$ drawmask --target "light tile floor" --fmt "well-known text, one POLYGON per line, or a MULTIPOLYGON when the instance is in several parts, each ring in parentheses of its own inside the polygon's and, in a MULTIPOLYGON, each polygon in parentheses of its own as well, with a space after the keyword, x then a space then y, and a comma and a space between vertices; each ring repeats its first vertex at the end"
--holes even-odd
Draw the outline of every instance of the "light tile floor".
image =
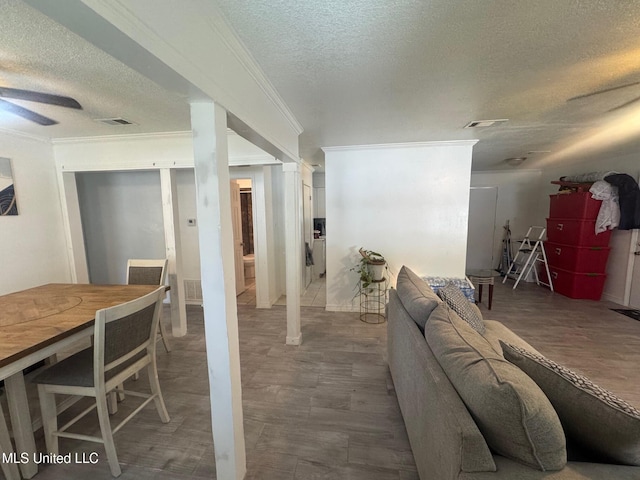
MULTIPOLYGON (((326 307, 326 279, 323 277, 313 281, 306 290, 301 297, 301 307, 326 307)), ((256 291, 255 278, 247 278, 245 284, 247 289, 237 297, 237 301, 238 305, 256 306, 256 291)), ((274 304, 279 306, 286 305, 286 295, 282 295, 274 304)))
MULTIPOLYGON (((325 277, 313 280, 301 297, 301 307, 326 307, 326 281, 325 277)), ((275 303, 274 305, 286 305, 286 295, 282 295, 275 303)))
POLYGON ((255 277, 250 278, 245 278, 245 285, 246 289, 244 292, 237 296, 237 301, 238 305, 256 305, 256 288, 255 277))

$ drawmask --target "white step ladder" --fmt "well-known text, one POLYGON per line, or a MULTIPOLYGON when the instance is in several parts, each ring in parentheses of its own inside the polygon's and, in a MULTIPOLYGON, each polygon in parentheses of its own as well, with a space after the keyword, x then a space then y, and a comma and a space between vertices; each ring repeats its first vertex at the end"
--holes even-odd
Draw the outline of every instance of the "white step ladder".
POLYGON ((513 289, 515 289, 521 280, 529 275, 532 269, 537 285, 548 286, 553 293, 553 286, 545 252, 543 240, 547 228, 538 226, 530 226, 520 246, 503 279, 504 284, 509 277, 516 279, 513 289), (545 283, 540 280, 536 266, 536 262, 544 265, 546 272, 548 283, 545 283))

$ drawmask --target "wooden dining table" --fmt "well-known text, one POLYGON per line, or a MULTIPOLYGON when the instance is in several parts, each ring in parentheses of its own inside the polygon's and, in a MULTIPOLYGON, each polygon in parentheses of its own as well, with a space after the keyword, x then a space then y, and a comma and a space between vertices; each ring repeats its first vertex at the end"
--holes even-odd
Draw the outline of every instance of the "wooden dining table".
POLYGON ((133 300, 157 289, 158 285, 99 285, 77 284, 48 284, 5 295, 0 296, 0 379, 4 380, 9 413, 16 446, 17 458, 25 457, 28 461, 2 465, 8 480, 19 480, 18 465, 24 478, 31 478, 38 472, 38 465, 33 461, 36 449, 23 372, 24 369, 50 357, 61 351, 90 337, 96 311, 133 300))

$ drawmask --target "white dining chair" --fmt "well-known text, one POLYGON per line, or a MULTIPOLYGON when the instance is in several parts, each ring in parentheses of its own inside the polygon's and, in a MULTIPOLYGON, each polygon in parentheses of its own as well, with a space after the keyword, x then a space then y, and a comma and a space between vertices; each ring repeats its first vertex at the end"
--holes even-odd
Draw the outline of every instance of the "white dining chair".
POLYGON ((165 292, 164 287, 159 287, 154 291, 130 302, 96 311, 93 346, 53 365, 35 377, 33 381, 38 388, 47 453, 59 454, 59 437, 103 443, 112 475, 117 478, 121 473, 113 437, 120 429, 149 403, 153 401, 163 424, 170 421, 159 385, 156 363, 156 338, 160 311, 165 292), (124 391, 129 396, 144 398, 143 402, 115 427, 111 427, 106 396, 131 375, 144 369, 147 370, 151 393, 124 391), (55 394, 87 396, 95 398, 95 403, 59 429, 55 394), (96 408, 101 432, 100 437, 68 432, 68 428, 96 408))
MULTIPOLYGON (((168 262, 166 258, 164 259, 129 259, 127 263, 127 268, 126 283, 140 285, 165 285, 167 273, 167 266, 168 262)), ((160 330, 160 334, 166 351, 170 352, 169 334, 166 330, 161 313, 159 322, 160 330)))

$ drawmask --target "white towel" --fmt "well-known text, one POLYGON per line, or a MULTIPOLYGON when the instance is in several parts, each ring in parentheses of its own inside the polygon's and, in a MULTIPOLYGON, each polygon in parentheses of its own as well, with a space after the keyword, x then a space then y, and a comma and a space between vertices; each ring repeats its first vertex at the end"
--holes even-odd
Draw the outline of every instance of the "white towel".
POLYGON ((615 228, 619 225, 620 217, 620 211, 617 188, 605 181, 599 180, 594 183, 589 190, 595 200, 603 200, 595 224, 595 233, 598 234, 610 229, 611 230, 615 228))

